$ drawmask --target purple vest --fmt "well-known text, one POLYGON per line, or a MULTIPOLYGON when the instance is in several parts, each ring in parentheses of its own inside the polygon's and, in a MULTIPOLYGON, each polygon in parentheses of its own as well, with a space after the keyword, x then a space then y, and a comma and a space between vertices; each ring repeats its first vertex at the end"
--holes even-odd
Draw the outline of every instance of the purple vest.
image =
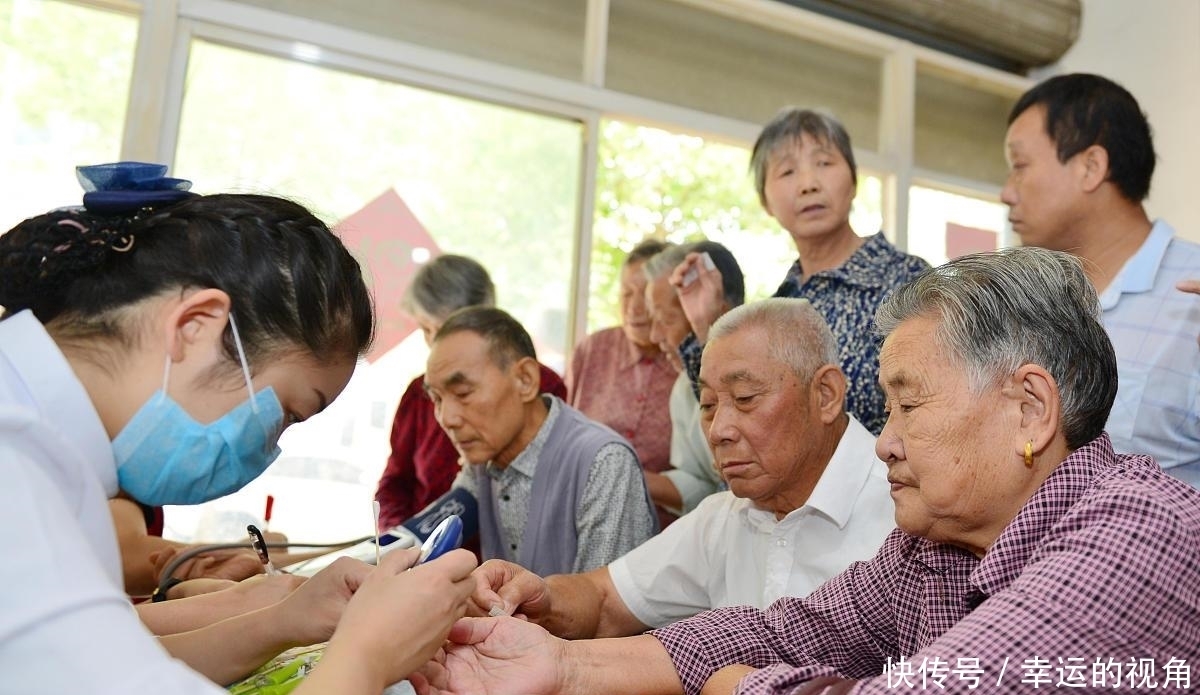
MULTIPOLYGON (((607 444, 617 443, 633 451, 627 441, 608 427, 591 420, 556 397, 542 394, 559 401, 559 412, 539 457, 532 484, 529 509, 517 563, 541 576, 572 572, 577 551, 576 512, 581 501, 591 467, 600 449, 607 444)), ((480 541, 483 557, 510 559, 500 535, 499 511, 491 487, 492 480, 482 465, 474 469, 478 489, 480 541)), ((647 506, 651 504, 647 492, 647 506)))

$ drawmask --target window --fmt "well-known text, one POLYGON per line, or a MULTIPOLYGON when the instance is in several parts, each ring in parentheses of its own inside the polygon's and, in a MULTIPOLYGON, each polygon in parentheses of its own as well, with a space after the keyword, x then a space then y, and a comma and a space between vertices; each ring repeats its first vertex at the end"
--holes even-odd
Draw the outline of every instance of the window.
POLYGON ((441 251, 465 254, 480 260, 492 273, 500 305, 521 320, 534 338, 542 361, 561 370, 566 337, 573 251, 577 216, 582 129, 581 123, 519 111, 198 40, 191 47, 174 174, 194 180, 196 191, 236 190, 277 193, 303 202, 336 227, 367 269, 381 319, 380 350, 358 368, 348 389, 325 413, 289 430, 281 442, 285 458, 241 493, 197 511, 174 508, 167 516, 173 534, 186 537, 205 527, 204 513, 222 518, 262 514, 264 495, 274 493, 279 516, 295 505, 309 513, 321 503, 328 524, 302 539, 291 528, 279 526, 297 540, 335 540, 370 532, 370 500, 388 452, 388 435, 396 404, 410 378, 424 371, 425 347, 419 332, 398 307, 416 265, 441 251), (318 501, 324 483, 334 496, 328 502, 318 501))
POLYGON ((910 190, 909 253, 920 256, 935 266, 967 253, 990 250, 1010 245, 1006 231, 1007 206, 994 201, 921 186, 913 186, 910 190))
POLYGON ((998 202, 998 192, 1008 176, 1003 147, 1008 113, 1021 90, 1012 83, 991 83, 919 60, 915 80, 915 103, 914 160, 917 171, 909 193, 907 250, 935 265, 968 253, 999 248, 1012 243, 1007 227, 1007 207, 998 202))
POLYGON ((919 64, 916 76, 914 158, 916 167, 964 179, 1000 186, 1004 183, 1007 173, 1003 145, 1008 113, 1016 99, 1016 94, 989 91, 933 67, 919 64))
POLYGON ((61 206, 81 203, 82 191, 73 173, 76 165, 116 161, 119 157, 137 33, 137 18, 127 14, 48 0, 0 0, 0 191, 0 232, 9 229, 24 218, 61 206))
MULTIPOLYGON (((330 412, 289 433, 283 443, 287 459, 251 488, 239 512, 259 516, 270 477, 336 482, 364 509, 387 450, 387 428, 403 386, 425 363, 425 345, 396 306, 416 265, 439 251, 480 257, 493 273, 502 303, 530 329, 544 362, 562 369, 571 309, 586 310, 589 331, 617 322, 616 271, 626 251, 647 234, 679 242, 703 235, 729 245, 746 270, 748 299, 770 295, 796 254, 791 240, 760 208, 741 145, 784 105, 827 108, 845 124, 859 151, 860 182, 850 224, 862 235, 872 234, 907 201, 908 215, 884 231, 934 262, 1006 234, 1003 207, 987 200, 1005 176, 1001 144, 1008 105, 1026 86, 1025 79, 970 65, 782 3, 724 3, 707 0, 408 0, 402 3, 307 0, 167 3, 176 16, 147 13, 138 73, 152 75, 145 91, 163 101, 126 113, 139 21, 132 9, 160 4, 134 0, 0 0, 0 227, 81 197, 72 166, 119 159, 122 132, 141 134, 123 146, 129 156, 155 158, 161 143, 175 143, 173 174, 194 180, 197 191, 266 191, 297 198, 339 229, 366 266, 381 313, 381 350, 364 364, 330 412), (590 297, 573 297, 572 270, 580 216, 580 183, 595 178, 591 267, 590 297), (599 168, 584 172, 584 120, 599 119, 599 168), (909 121, 894 111, 913 105, 914 132, 896 132, 909 121)), ((330 512, 321 528, 331 536, 355 535, 369 527, 364 512, 330 512), (344 516, 353 533, 336 526, 344 516)), ((281 520, 295 501, 289 491, 275 505, 281 520)))
MULTIPOLYGON (((627 252, 643 238, 656 237, 676 244, 706 238, 725 244, 737 258, 746 277, 746 300, 772 296, 797 254, 789 235, 761 208, 748 167, 749 149, 614 120, 605 120, 599 144, 596 201, 588 317, 589 332, 620 323, 618 303, 619 270, 627 252)), ((861 235, 871 235, 881 229, 882 179, 860 169, 858 192, 851 215, 851 226, 861 235)))

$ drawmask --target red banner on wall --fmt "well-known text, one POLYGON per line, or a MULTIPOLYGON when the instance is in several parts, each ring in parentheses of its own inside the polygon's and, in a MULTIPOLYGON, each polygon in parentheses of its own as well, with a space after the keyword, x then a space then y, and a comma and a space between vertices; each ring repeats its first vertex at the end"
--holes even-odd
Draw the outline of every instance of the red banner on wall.
POLYGON ((998 246, 999 235, 993 231, 946 222, 946 258, 952 260, 971 253, 996 250, 998 246))
POLYGON ((398 344, 417 328, 417 323, 400 308, 400 300, 420 264, 441 253, 432 237, 396 192, 389 189, 335 226, 335 230, 362 266, 375 303, 378 323, 375 342, 367 359, 372 361, 398 344))

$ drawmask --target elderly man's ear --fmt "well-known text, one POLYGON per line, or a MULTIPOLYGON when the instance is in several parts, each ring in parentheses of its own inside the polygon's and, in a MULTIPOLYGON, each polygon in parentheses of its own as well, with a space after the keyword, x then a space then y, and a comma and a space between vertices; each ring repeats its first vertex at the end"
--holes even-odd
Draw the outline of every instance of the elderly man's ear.
POLYGON ((834 365, 827 364, 819 368, 813 377, 812 386, 816 393, 818 408, 821 414, 821 420, 823 424, 831 424, 841 417, 845 411, 845 398, 847 386, 847 380, 841 369, 834 365))
POLYGON ((513 375, 516 380, 519 395, 523 403, 529 403, 539 397, 541 381, 540 366, 536 359, 528 357, 523 357, 513 365, 513 375))
POLYGON ((1057 383, 1046 369, 1037 364, 1025 364, 1018 368, 1010 378, 1003 392, 1015 408, 1014 417, 1019 418, 1019 440, 1014 444, 1022 454, 1026 442, 1031 442, 1034 454, 1039 454, 1054 442, 1061 432, 1061 400, 1057 383))

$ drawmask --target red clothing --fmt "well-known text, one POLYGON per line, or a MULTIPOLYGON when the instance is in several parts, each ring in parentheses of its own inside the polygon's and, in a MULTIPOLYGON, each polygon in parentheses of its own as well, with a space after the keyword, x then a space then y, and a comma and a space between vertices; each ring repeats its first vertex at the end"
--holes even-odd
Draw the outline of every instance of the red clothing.
MULTIPOLYGON (((380 503, 380 528, 385 531, 412 517, 449 490, 459 470, 459 455, 450 440, 435 419, 433 405, 423 390, 423 374, 412 381, 401 398, 394 419, 391 434, 391 453, 378 485, 375 497, 380 503)), ((541 364, 541 391, 565 398, 566 388, 558 373, 541 364)))
POLYGON ((162 537, 164 529, 164 514, 162 506, 150 506, 134 501, 134 503, 139 507, 143 514, 145 521, 148 535, 158 537, 162 537))
POLYGON ((662 353, 651 359, 643 359, 638 349, 628 339, 619 326, 592 333, 575 347, 567 372, 569 403, 592 419, 607 425, 627 439, 633 446, 644 469, 655 472, 661 472, 670 468, 671 424, 669 410, 669 398, 678 373, 662 353))

